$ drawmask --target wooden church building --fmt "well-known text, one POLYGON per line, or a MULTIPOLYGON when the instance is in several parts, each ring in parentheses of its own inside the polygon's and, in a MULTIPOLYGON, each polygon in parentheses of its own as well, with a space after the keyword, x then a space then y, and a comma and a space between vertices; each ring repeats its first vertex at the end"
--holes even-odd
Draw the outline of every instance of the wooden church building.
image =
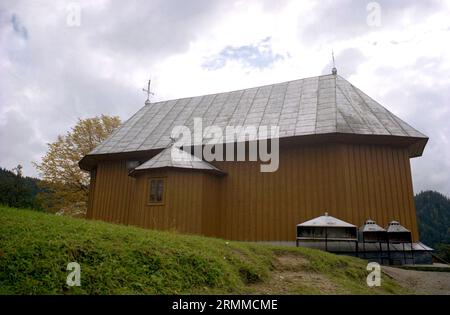
POLYGON ((418 241, 418 234, 410 165, 410 159, 421 156, 428 138, 393 114, 345 79, 334 73, 325 75, 235 91, 152 103, 148 102, 108 138, 79 162, 80 167, 90 172, 91 178, 87 218, 159 230, 173 230, 234 240, 259 241, 295 241, 297 224, 319 216, 326 212, 335 217, 358 226, 371 218, 383 227, 394 219, 412 231, 414 241, 418 241), (279 164, 276 172, 260 172, 261 161, 208 161, 188 158, 174 161, 171 157, 171 150, 179 150, 180 157, 191 157, 191 148, 171 148, 171 132, 176 125, 184 125, 192 129, 194 117, 202 118, 203 126, 248 126, 279 125, 279 164))

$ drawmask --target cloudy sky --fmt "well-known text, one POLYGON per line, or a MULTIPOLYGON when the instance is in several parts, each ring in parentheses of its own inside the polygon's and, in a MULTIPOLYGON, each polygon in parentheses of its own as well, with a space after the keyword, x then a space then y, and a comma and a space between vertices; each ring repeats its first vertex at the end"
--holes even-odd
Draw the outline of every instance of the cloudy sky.
POLYGON ((2 1, 0 5, 0 166, 10 169, 21 162, 26 175, 36 176, 31 161, 39 161, 46 150, 46 144, 67 131, 77 120, 102 114, 117 115, 124 121, 144 104, 145 96, 142 90, 151 75, 155 101, 244 88, 329 73, 331 68, 331 51, 334 50, 338 73, 430 138, 423 157, 412 160, 415 191, 434 189, 450 195, 450 8, 449 1, 316 1, 239 1, 185 0, 121 1, 117 0, 81 1, 2 1))

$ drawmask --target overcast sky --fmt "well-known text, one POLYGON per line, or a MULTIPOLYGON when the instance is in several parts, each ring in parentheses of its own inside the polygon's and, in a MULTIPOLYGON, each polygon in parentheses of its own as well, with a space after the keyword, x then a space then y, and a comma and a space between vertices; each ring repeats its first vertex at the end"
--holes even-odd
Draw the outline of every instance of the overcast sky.
POLYGON ((117 115, 124 121, 142 106, 146 97, 142 91, 150 75, 153 81, 154 101, 239 89, 329 73, 331 68, 331 51, 334 50, 338 73, 411 125, 431 138, 422 157, 412 160, 414 191, 433 189, 450 195, 450 20, 450 6, 449 1, 312 1, 214 1, 210 0, 150 1, 2 1, 0 5, 0 166, 10 169, 21 162, 25 175, 36 176, 36 171, 30 162, 39 160, 46 150, 46 144, 67 131, 77 120, 102 114, 117 115))

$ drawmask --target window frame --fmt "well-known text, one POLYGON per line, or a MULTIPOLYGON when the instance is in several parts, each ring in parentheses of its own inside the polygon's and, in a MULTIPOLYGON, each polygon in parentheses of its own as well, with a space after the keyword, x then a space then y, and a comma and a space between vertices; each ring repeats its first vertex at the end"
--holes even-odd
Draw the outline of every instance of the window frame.
POLYGON ((167 182, 166 177, 156 176, 154 177, 148 177, 147 184, 148 185, 147 190, 147 205, 154 206, 160 206, 165 204, 166 190, 166 184, 167 182), (163 185, 162 200, 159 202, 152 202, 151 199, 151 189, 152 185, 151 184, 152 181, 157 181, 162 179, 163 185))

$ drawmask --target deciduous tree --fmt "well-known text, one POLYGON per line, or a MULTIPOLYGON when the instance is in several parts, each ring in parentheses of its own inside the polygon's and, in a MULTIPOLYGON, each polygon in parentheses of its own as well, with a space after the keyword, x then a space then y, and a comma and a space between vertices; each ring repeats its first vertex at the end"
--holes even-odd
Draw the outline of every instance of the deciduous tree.
POLYGON ((79 119, 76 125, 64 135, 60 135, 55 142, 48 144, 48 151, 42 159, 41 163, 35 165, 42 178, 41 184, 43 191, 38 196, 41 203, 48 211, 75 216, 84 216, 86 212, 87 202, 89 187, 89 173, 81 170, 78 165, 81 158, 90 152, 99 144, 104 140, 120 125, 120 118, 103 115, 99 117, 84 119, 79 119))

